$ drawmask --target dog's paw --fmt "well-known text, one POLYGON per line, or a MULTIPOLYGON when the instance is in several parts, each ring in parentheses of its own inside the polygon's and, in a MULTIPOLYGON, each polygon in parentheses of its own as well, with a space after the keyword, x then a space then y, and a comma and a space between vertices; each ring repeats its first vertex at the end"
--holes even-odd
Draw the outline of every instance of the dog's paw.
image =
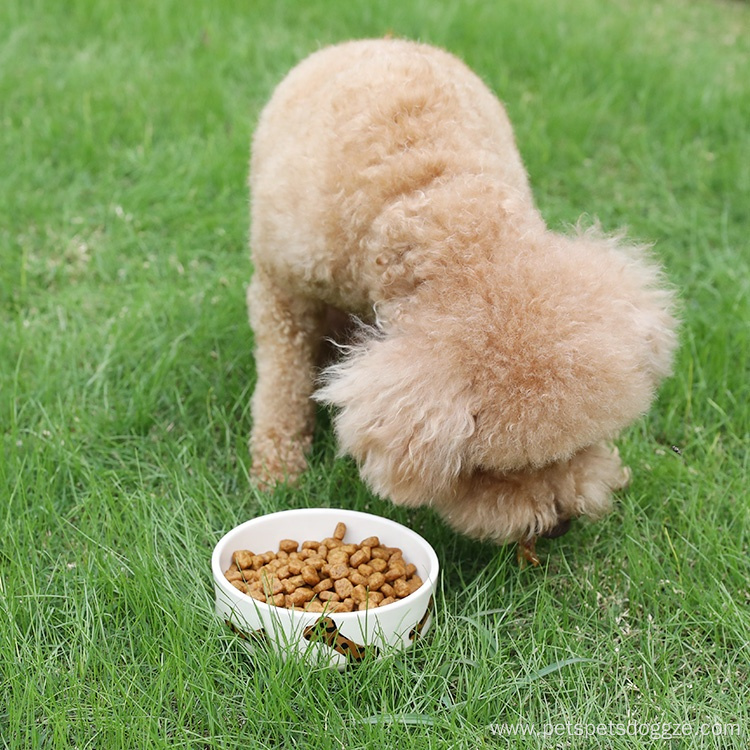
POLYGON ((310 447, 311 439, 307 438, 293 441, 279 439, 275 434, 263 437, 253 436, 250 441, 250 451, 252 458, 250 473, 251 480, 255 486, 264 491, 272 490, 276 486, 280 484, 295 484, 307 467, 307 453, 310 447))

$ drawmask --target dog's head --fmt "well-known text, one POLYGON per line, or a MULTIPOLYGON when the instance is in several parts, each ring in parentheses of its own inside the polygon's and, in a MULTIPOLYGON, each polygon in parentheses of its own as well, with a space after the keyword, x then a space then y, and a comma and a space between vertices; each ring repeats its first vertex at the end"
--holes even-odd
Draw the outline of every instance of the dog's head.
POLYGON ((465 492, 466 482, 471 476, 509 472, 567 457, 587 443, 588 435, 563 430, 544 413, 546 406, 533 382, 510 384, 511 375, 496 377, 499 368, 477 367, 466 355, 471 346, 457 348, 433 335, 405 334, 385 337, 375 336, 349 349, 349 355, 323 373, 323 385, 314 396, 318 401, 338 408, 334 420, 340 451, 355 457, 362 477, 374 492, 399 504, 415 506, 465 492))
POLYGON ((417 505, 456 494, 456 480, 481 472, 501 474, 537 468, 568 459, 587 446, 613 437, 648 408, 659 380, 668 372, 674 343, 674 321, 666 310, 672 297, 658 288, 658 272, 634 251, 630 255, 618 250, 611 240, 597 242, 586 236, 565 242, 570 246, 534 266, 522 259, 484 276, 476 275, 469 285, 419 306, 419 313, 386 335, 373 334, 351 348, 341 362, 328 369, 316 399, 339 408, 334 422, 342 451, 357 459, 362 476, 374 491, 400 504, 417 505))

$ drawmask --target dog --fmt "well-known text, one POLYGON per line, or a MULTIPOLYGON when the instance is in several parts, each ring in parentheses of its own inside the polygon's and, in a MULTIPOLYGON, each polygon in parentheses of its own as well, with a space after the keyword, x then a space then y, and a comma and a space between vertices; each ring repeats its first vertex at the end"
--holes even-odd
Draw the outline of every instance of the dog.
POLYGON ((276 89, 260 116, 253 142, 250 171, 252 276, 247 295, 258 377, 252 399, 251 474, 264 485, 295 480, 306 468, 317 402, 335 407, 334 427, 342 453, 351 454, 370 490, 402 506, 432 505, 459 533, 496 543, 519 542, 523 557, 536 564, 535 538, 562 534, 575 516, 600 517, 610 509, 612 493, 628 484, 629 474, 610 441, 648 410, 661 380, 669 375, 677 342, 674 294, 645 248, 588 228, 561 234, 549 230, 536 207, 510 122, 500 102, 465 64, 446 51, 401 39, 353 41, 321 49, 297 65, 276 89), (342 358, 319 375, 315 359, 331 308, 361 320, 355 339, 343 346, 342 358))

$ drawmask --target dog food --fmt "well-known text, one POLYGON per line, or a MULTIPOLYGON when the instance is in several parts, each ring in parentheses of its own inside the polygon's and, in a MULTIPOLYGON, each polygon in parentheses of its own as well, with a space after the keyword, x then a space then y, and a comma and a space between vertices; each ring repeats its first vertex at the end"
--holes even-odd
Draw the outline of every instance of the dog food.
POLYGON ((240 591, 260 601, 280 607, 316 612, 347 612, 385 606, 409 595, 417 590, 423 583, 414 565, 405 561, 401 549, 383 545, 377 536, 368 537, 357 544, 345 543, 346 525, 338 522, 331 536, 319 541, 305 541, 300 544, 287 538, 281 541, 277 552, 267 551, 260 555, 248 550, 234 551, 232 564, 225 574, 227 580, 240 591))

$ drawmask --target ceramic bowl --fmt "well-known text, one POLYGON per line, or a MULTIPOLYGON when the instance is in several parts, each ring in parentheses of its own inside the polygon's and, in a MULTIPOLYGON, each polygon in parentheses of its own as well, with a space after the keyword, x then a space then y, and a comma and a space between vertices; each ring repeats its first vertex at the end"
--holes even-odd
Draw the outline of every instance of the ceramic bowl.
POLYGON ((438 580, 439 566, 437 556, 428 542, 412 530, 389 519, 358 511, 326 508, 310 508, 283 511, 254 518, 236 527, 223 536, 216 546, 212 556, 216 614, 238 635, 251 654, 257 649, 274 649, 284 657, 300 657, 315 663, 342 668, 371 657, 380 657, 408 647, 431 627, 434 591, 438 580), (415 565, 424 584, 412 594, 391 604, 362 611, 323 613, 286 609, 263 603, 239 591, 224 577, 235 551, 248 549, 260 554, 267 550, 276 551, 281 540, 286 539, 319 541, 331 536, 338 521, 345 523, 347 530, 344 542, 357 543, 369 536, 379 536, 382 545, 401 548, 405 560, 415 565))

